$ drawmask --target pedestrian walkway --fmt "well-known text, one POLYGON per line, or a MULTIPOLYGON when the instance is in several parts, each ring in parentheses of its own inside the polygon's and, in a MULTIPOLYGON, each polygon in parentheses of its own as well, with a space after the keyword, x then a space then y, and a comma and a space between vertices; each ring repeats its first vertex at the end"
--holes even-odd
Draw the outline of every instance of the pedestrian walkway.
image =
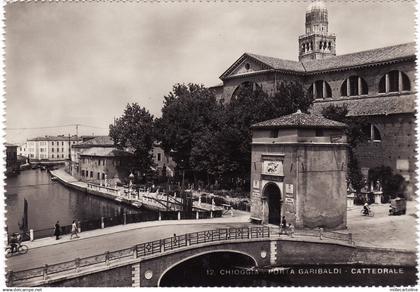
MULTIPOLYGON (((118 225, 101 229, 92 230, 79 233, 80 239, 90 238, 110 234, 127 231, 152 227, 167 226, 190 225, 205 225, 210 224, 216 226, 220 224, 249 223, 249 213, 243 212, 235 217, 225 217, 208 219, 190 220, 173 220, 151 221, 127 224, 125 225, 118 225)), ((51 245, 60 244, 71 241, 79 240, 78 238, 70 239, 70 234, 61 236, 60 240, 56 240, 54 236, 25 242, 23 243, 31 249, 51 245)))

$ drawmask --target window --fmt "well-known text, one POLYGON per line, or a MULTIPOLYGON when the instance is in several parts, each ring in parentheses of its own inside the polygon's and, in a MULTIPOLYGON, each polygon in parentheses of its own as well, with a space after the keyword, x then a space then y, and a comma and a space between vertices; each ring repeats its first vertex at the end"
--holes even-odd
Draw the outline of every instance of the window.
POLYGON ((52 148, 51 151, 54 152, 54 148, 52 148))
POLYGON ((397 70, 393 70, 386 74, 380 79, 378 91, 380 93, 396 92, 407 91, 411 90, 410 80, 406 74, 402 72, 397 70))
POLYGON ((231 97, 232 99, 236 99, 240 94, 242 92, 254 91, 258 88, 262 88, 261 86, 256 83, 248 81, 246 81, 244 82, 238 86, 236 88, 233 93, 231 97))
POLYGON ((322 129, 316 129, 315 131, 315 135, 316 137, 320 137, 324 136, 324 130, 322 129))
POLYGON ((52 158, 54 158, 54 154, 52 154, 52 158))
POLYGON ((362 129, 362 130, 367 137, 369 142, 381 142, 381 135, 379 130, 376 125, 371 124, 366 126, 362 129))
POLYGON ((64 143, 62 140, 62 145, 63 147, 64 143))
POLYGON ((161 161, 161 153, 158 153, 157 156, 157 160, 160 161, 161 161))
POLYGON ((368 87, 366 81, 362 78, 358 76, 351 76, 345 80, 342 84, 341 89, 341 96, 351 96, 364 95, 368 94, 368 87))
POLYGON ((54 141, 52 141, 52 145, 54 145, 54 141))
POLYGON ((250 64, 248 63, 245 64, 245 69, 248 70, 250 69, 250 64))
POLYGON ((102 174, 102 180, 106 179, 105 178, 105 174, 103 172, 102 174))
POLYGON ((278 129, 272 129, 274 130, 270 130, 270 138, 278 138, 278 129))
POLYGON ((100 180, 100 173, 98 171, 97 175, 97 179, 100 180))
POLYGON ((93 171, 90 171, 90 177, 93 178, 93 171))
POLYGON ((325 98, 329 98, 333 95, 332 94, 331 88, 327 82, 322 80, 317 80, 319 81, 315 81, 310 87, 308 91, 308 96, 312 98, 319 99, 325 98))

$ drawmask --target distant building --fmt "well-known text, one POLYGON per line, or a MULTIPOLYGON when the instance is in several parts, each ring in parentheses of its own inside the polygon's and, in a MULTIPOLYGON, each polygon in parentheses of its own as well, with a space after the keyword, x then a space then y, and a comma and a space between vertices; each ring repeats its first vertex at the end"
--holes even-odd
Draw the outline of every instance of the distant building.
POLYGON ((120 180, 129 176, 130 172, 130 167, 133 155, 132 153, 123 150, 119 150, 114 147, 92 147, 84 150, 79 155, 80 180, 99 183, 107 181, 115 183, 120 180))
POLYGON ((28 157, 27 144, 27 142, 25 142, 19 145, 18 146, 17 151, 17 155, 20 156, 24 157, 28 157))
POLYGON ((169 177, 173 177, 174 175, 176 163, 175 163, 170 155, 164 152, 164 150, 160 147, 161 143, 156 141, 153 145, 152 152, 152 157, 157 171, 160 176, 165 175, 169 177))
POLYGON ((19 165, 17 157, 17 150, 18 146, 13 144, 7 143, 5 143, 6 149, 6 175, 13 175, 19 173, 19 165))
MULTIPOLYGON (((113 140, 108 136, 96 136, 92 137, 84 138, 82 143, 72 145, 71 150, 71 159, 69 167, 69 173, 76 178, 81 179, 82 177, 80 161, 80 155, 85 151, 92 148, 113 149, 115 148, 113 140)), ((85 177, 85 175, 82 176, 85 177)))
MULTIPOLYGON (((89 137, 79 144, 72 145, 71 150, 71 160, 68 169, 70 174, 76 178, 86 181, 95 181, 107 179, 113 179, 116 175, 120 178, 124 178, 128 176, 132 168, 135 168, 133 164, 133 150, 128 150, 124 151, 116 148, 111 137, 107 136, 98 136, 94 137, 89 137)), ((155 142, 151 152, 154 165, 153 169, 157 171, 159 175, 163 175, 166 171, 166 176, 174 176, 175 163, 169 155, 167 155, 161 147, 159 142, 155 142)))
POLYGON ((70 159, 70 147, 81 142, 80 138, 76 136, 67 136, 61 135, 59 136, 49 136, 32 138, 27 140, 26 145, 26 153, 31 161, 62 161, 70 159))

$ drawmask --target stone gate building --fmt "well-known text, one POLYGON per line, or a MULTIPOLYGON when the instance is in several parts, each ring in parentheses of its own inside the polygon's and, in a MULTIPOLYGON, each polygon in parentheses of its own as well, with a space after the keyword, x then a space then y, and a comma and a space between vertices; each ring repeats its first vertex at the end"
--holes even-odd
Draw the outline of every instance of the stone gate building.
POLYGON ((286 60, 278 58, 245 53, 228 68, 220 77, 224 84, 213 87, 219 99, 228 102, 234 97, 242 86, 258 86, 273 96, 282 83, 295 82, 302 84, 308 95, 314 99, 312 111, 320 113, 327 105, 347 105, 349 117, 365 117, 370 123, 368 127, 369 139, 355 150, 362 171, 366 176, 369 168, 383 165, 391 167, 395 173, 401 174, 408 183, 408 193, 414 193, 415 165, 415 73, 416 50, 414 42, 343 55, 336 56, 336 36, 330 33, 328 27, 328 12, 324 3, 319 1, 309 4, 306 13, 305 34, 298 38, 298 51, 299 61, 286 60))

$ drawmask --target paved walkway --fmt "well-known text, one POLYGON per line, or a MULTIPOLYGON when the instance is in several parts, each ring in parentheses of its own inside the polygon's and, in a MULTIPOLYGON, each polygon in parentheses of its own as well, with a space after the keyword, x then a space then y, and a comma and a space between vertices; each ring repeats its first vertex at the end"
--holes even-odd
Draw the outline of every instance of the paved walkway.
POLYGON ((208 219, 198 220, 164 221, 144 222, 140 223, 116 226, 103 229, 84 232, 80 233, 80 239, 70 239, 70 235, 65 235, 61 239, 57 240, 53 237, 42 239, 26 243, 30 249, 27 254, 13 256, 6 260, 7 269, 18 271, 42 266, 45 264, 55 264, 80 258, 131 247, 137 244, 173 236, 174 233, 179 235, 187 233, 220 228, 238 227, 251 225, 247 222, 249 217, 241 217, 208 219))

